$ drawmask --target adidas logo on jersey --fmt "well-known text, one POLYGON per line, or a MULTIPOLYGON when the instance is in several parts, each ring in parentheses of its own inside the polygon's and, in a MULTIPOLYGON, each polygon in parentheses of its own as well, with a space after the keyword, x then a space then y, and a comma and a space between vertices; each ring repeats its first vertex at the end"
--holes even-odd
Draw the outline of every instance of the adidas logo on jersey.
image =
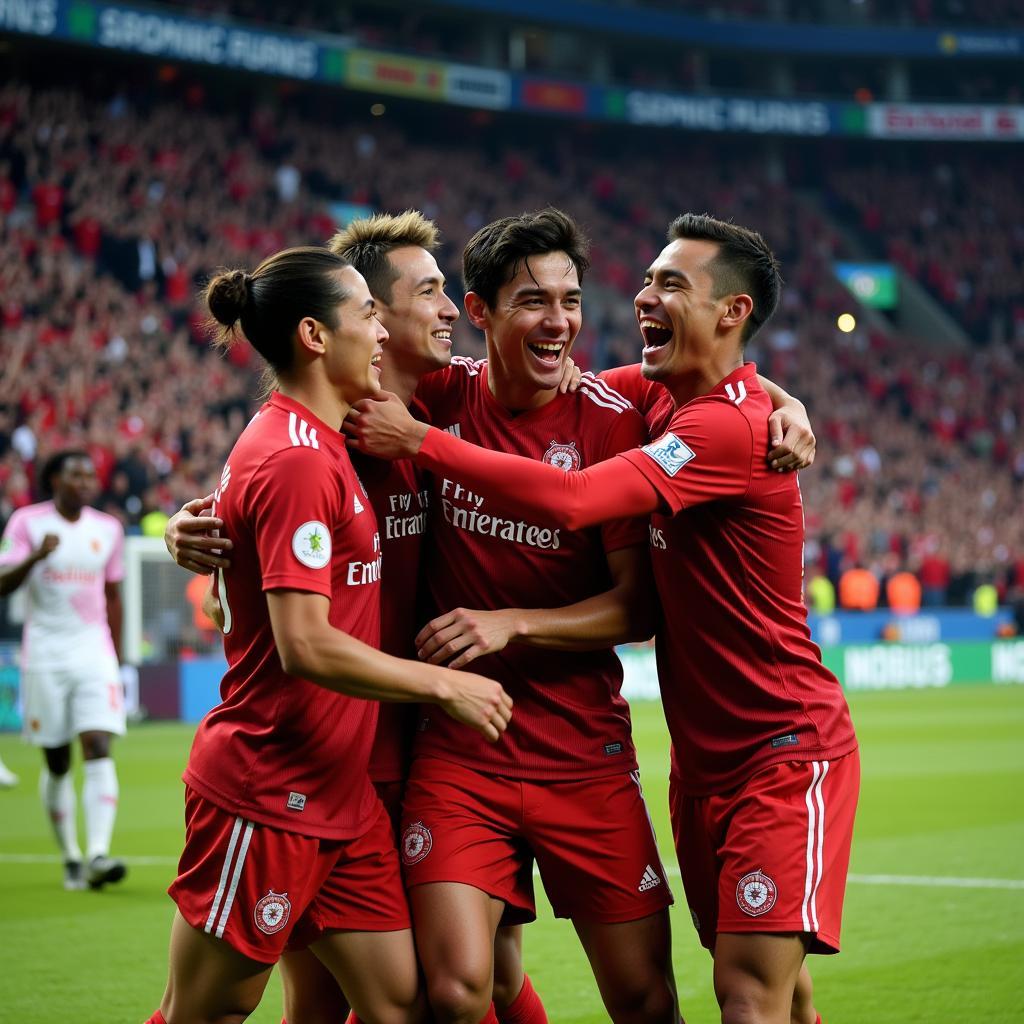
POLYGON ((362 503, 361 503, 357 494, 353 494, 354 502, 354 513, 357 514, 364 512, 364 507, 362 503))
POLYGON ((655 872, 649 863, 646 867, 638 887, 638 891, 645 892, 656 887, 661 884, 662 880, 655 872))

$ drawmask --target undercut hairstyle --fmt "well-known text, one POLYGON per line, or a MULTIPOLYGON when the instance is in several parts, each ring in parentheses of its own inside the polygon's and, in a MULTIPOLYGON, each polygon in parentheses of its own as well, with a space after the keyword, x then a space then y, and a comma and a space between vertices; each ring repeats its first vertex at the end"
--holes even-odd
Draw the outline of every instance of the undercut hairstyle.
POLYGON ((43 465, 39 474, 39 487, 43 494, 48 497, 53 495, 53 481, 55 477, 62 473, 67 463, 76 459, 83 459, 92 462, 92 457, 87 451, 80 449, 65 449, 57 452, 50 456, 43 465))
POLYGON ((393 250, 405 247, 418 247, 433 253, 439 248, 440 234, 436 225, 417 210, 407 210, 398 215, 376 214, 368 218, 354 220, 330 239, 328 248, 346 259, 362 274, 374 299, 389 305, 393 298, 393 285, 401 275, 388 258, 393 250))
POLYGON ((715 298, 730 294, 749 294, 753 301, 753 308, 744 326, 742 340, 744 345, 768 321, 778 306, 783 282, 778 261, 762 235, 750 229, 717 219, 708 214, 685 213, 671 223, 667 235, 669 242, 681 239, 705 240, 719 245, 719 251, 706 267, 714 282, 715 298))
POLYGON ((539 256, 554 252, 565 252, 576 269, 580 284, 589 265, 589 242, 574 220, 558 208, 549 207, 543 210, 497 220, 478 230, 469 241, 463 253, 463 282, 466 290, 478 294, 493 310, 499 289, 515 277, 532 256, 539 256))
POLYGON ((243 335, 276 373, 290 371, 294 361, 293 337, 300 320, 310 316, 332 329, 339 326, 337 307, 351 295, 341 282, 338 272, 351 265, 346 259, 324 247, 308 246, 286 249, 268 257, 252 273, 242 270, 222 270, 211 279, 206 289, 206 301, 213 318, 209 325, 213 331, 215 346, 228 349, 243 335))

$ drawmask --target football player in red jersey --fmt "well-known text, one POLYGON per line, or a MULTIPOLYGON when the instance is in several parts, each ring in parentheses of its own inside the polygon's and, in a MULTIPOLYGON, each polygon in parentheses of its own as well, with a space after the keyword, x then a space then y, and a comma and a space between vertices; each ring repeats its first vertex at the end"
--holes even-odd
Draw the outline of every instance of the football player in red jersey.
MULTIPOLYGON (((436 226, 416 211, 380 216, 353 221, 328 244, 362 273, 376 301, 379 318, 390 336, 380 363, 382 384, 415 408, 414 391, 422 376, 447 366, 451 359, 451 329, 460 312, 444 291, 444 278, 433 255, 439 242, 436 226)), ((421 476, 410 461, 379 461, 356 453, 355 464, 379 522, 384 569, 381 581, 381 649, 398 657, 415 656, 417 575, 426 519, 427 496, 421 476)), ((349 1008, 333 976, 308 950, 286 953, 280 962, 288 1024, 331 1024, 345 1019, 349 1008)), ((411 755, 415 707, 394 703, 381 705, 369 774, 397 829, 403 785, 411 755)), ((494 998, 498 1019, 509 1024, 542 1024, 547 1020, 542 1005, 521 967, 521 925, 501 928, 496 940, 494 998)), ((207 530, 220 521, 194 518, 206 503, 197 500, 168 522, 166 537, 169 550, 179 563, 202 572, 228 564, 229 542, 218 536, 220 555, 212 555, 206 545, 213 542, 191 532, 197 525, 207 530)))
POLYGON ((511 700, 496 682, 393 657, 379 651, 380 544, 377 523, 337 428, 353 402, 378 391, 381 347, 387 338, 364 280, 346 260, 326 249, 307 247, 276 253, 252 272, 222 272, 210 283, 206 300, 227 344, 241 331, 276 372, 279 387, 241 435, 226 463, 213 508, 234 541, 231 565, 216 572, 228 665, 219 703, 199 725, 186 772, 186 844, 171 893, 179 907, 172 927, 169 982, 153 1024, 237 1020, 255 1010, 273 965, 286 946, 311 949, 330 969, 367 1022, 415 1022, 425 1018, 413 942, 390 821, 366 775, 379 699, 436 703, 494 741, 502 735, 511 715, 511 700))
POLYGON ((775 310, 782 285, 775 258, 759 234, 706 216, 687 214, 672 222, 668 244, 648 271, 635 303, 643 341, 643 377, 665 384, 676 407, 664 433, 651 443, 573 475, 473 447, 448 434, 414 423, 393 400, 359 404, 345 428, 378 456, 412 457, 435 474, 457 469, 463 482, 505 514, 542 516, 554 526, 576 529, 624 516, 651 514, 650 541, 662 611, 658 650, 662 695, 673 744, 671 813, 686 893, 701 939, 714 956, 714 981, 725 1024, 813 1024, 817 1019, 805 957, 808 952, 836 952, 859 781, 857 742, 842 691, 811 642, 802 597, 802 509, 797 478, 772 472, 766 461, 770 400, 743 355, 744 344, 775 310))
MULTIPOLYGON (((452 308, 438 291, 442 281, 433 258, 424 250, 424 239, 411 233, 415 214, 396 218, 383 217, 354 225, 334 241, 343 241, 345 254, 363 271, 374 294, 382 306, 382 315, 392 336, 383 361, 386 382, 403 391, 403 400, 422 373, 446 358, 452 308), (403 238, 411 244, 382 253, 379 238, 403 238), (436 312, 439 300, 445 315, 436 312)), ((497 649, 507 643, 510 629, 525 629, 524 617, 532 615, 535 627, 551 622, 549 611, 470 611, 461 608, 440 617, 422 635, 424 656, 440 657, 435 651, 443 645, 464 647, 455 664, 462 664, 488 649, 497 649), (453 630, 460 635, 455 642, 453 630)), ((326 1008, 344 1006, 332 981, 323 982, 323 972, 309 963, 310 957, 288 957, 288 974, 302 971, 300 984, 288 983, 288 1017, 292 1024, 302 1024, 309 1020, 331 1019, 326 1008)), ((497 957, 494 995, 500 1019, 507 1008, 511 1020, 539 1020, 544 1018, 516 1015, 526 991, 513 928, 500 928, 497 949, 505 953, 497 957)), ((433 406, 451 392, 448 412, 459 409, 481 367, 461 359, 456 370, 445 379, 431 378, 423 392, 433 406)), ((550 462, 571 468, 580 455, 574 444, 558 444, 545 436, 537 453, 550 462)), ((168 545, 175 557, 190 568, 203 568, 206 563, 192 564, 190 559, 203 557, 189 548, 189 534, 173 536, 179 526, 192 526, 187 521, 168 526, 168 545)), ((623 405, 611 390, 589 380, 590 401, 582 407, 623 405)), ((662 880, 651 865, 645 863, 637 891, 655 891, 662 880)), ((474 420, 490 417, 497 406, 486 400, 489 390, 476 389, 476 397, 486 401, 467 418, 474 420)), ((392 756, 378 766, 378 781, 392 783, 398 758, 392 756)), ((386 564, 394 568, 399 545, 392 551, 385 539, 386 564)), ((389 572, 384 575, 385 620, 392 594, 388 589, 389 572)), ((512 418, 507 414, 496 424, 499 435, 510 428, 512 418)), ((558 359, 548 358, 541 369, 550 375, 550 364, 565 364, 563 352, 558 359)), ((620 415, 613 408, 604 413, 590 411, 612 422, 620 415)), ((378 511, 384 517, 381 506, 394 504, 393 497, 381 493, 378 511)), ((546 429, 544 423, 532 423, 527 416, 521 429, 546 429)), ((402 576, 408 578, 409 553, 401 554, 402 576)), ((506 363, 526 355, 512 347, 506 363)), ((477 595, 477 604, 495 608, 488 598, 477 595)), ((612 843, 620 833, 614 828, 606 830, 612 843)), ((419 503, 407 489, 407 504, 419 503)), ((787 434, 787 441, 800 436, 800 431, 787 434)), ((452 557, 456 557, 462 542, 457 541, 452 557)), ((637 975, 637 987, 645 984, 642 975, 637 975)), ((375 499, 374 483, 370 483, 371 500, 375 499)), ((594 423, 599 435, 605 425, 594 423)), ((523 378, 523 372, 506 376, 523 378)), ((452 502, 442 497, 442 506, 452 502)))
MULTIPOLYGON (((649 620, 645 533, 634 522, 578 532, 545 529, 526 519, 502 519, 451 470, 431 478, 431 541, 425 550, 424 581, 438 615, 419 635, 422 658, 459 664, 478 656, 516 699, 518 731, 506 734, 499 757, 430 714, 424 715, 406 793, 402 852, 421 960, 435 1018, 448 1024, 478 1021, 491 997, 493 938, 500 923, 534 919, 532 867, 536 861, 556 914, 571 918, 591 961, 609 1015, 614 1021, 677 1022, 667 909, 671 899, 636 775, 635 754, 614 644, 645 635, 649 620)), ((645 432, 638 414, 614 390, 591 378, 575 394, 559 394, 558 385, 582 319, 580 278, 587 265, 585 241, 573 221, 555 209, 498 220, 477 232, 463 255, 467 315, 485 334, 489 359, 481 364, 456 357, 450 369, 425 379, 417 392, 435 424, 496 449, 518 452, 570 471, 634 446, 645 432)))

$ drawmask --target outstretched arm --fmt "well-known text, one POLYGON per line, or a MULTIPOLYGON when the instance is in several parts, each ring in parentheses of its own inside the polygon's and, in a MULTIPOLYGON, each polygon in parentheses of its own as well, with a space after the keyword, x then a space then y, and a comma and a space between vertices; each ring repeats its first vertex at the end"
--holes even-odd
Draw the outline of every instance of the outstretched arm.
POLYGON ((383 459, 414 458, 418 464, 438 475, 456 479, 460 484, 483 490, 508 512, 539 518, 550 524, 576 530, 613 520, 646 516, 658 509, 661 501, 654 487, 624 459, 613 458, 582 471, 566 473, 559 468, 514 455, 489 451, 413 419, 397 397, 389 394, 382 399, 358 402, 344 423, 344 429, 360 449, 383 459))

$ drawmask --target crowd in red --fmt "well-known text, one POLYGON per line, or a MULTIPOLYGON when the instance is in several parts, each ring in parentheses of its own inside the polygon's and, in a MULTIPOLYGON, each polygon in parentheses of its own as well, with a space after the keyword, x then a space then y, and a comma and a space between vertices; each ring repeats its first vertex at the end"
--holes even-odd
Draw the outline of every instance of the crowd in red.
MULTIPOLYGON (((683 209, 707 210, 762 230, 782 259, 787 285, 781 310, 751 346, 751 359, 807 403, 819 438, 819 461, 802 479, 808 518, 808 562, 836 577, 845 566, 864 563, 882 576, 907 566, 944 599, 964 599, 979 578, 992 576, 1005 587, 1024 582, 1024 445, 1022 441, 1024 332, 1018 323, 970 350, 943 351, 880 331, 837 332, 835 316, 853 305, 828 268, 841 243, 818 208, 785 184, 783 167, 765 152, 661 138, 658 152, 603 157, 600 137, 590 147, 547 129, 542 138, 445 140, 411 141, 415 128, 386 119, 335 126, 269 105, 229 114, 216 112, 195 85, 176 98, 86 98, 80 93, 9 84, 0 89, 0 341, 4 353, 0 413, 0 516, 35 498, 35 473, 44 455, 62 446, 83 446, 93 454, 104 490, 98 504, 133 525, 152 508, 172 509, 215 485, 225 454, 253 408, 257 371, 241 346, 226 361, 208 349, 196 291, 215 266, 247 266, 284 245, 324 241, 333 231, 332 201, 390 210, 417 207, 438 221, 448 242, 440 256, 454 294, 459 290, 458 254, 472 231, 494 217, 551 203, 567 209, 585 225, 593 241, 594 268, 586 284, 585 323, 575 355, 592 369, 638 359, 639 343, 631 301, 672 217, 683 209), (665 174, 673 154, 682 173, 665 174)), ((461 320, 455 337, 458 351, 480 353, 480 338, 461 320)), ((1011 208, 986 227, 987 239, 1024 221, 1011 208)), ((926 232, 910 237, 923 264, 932 239, 926 232)))

